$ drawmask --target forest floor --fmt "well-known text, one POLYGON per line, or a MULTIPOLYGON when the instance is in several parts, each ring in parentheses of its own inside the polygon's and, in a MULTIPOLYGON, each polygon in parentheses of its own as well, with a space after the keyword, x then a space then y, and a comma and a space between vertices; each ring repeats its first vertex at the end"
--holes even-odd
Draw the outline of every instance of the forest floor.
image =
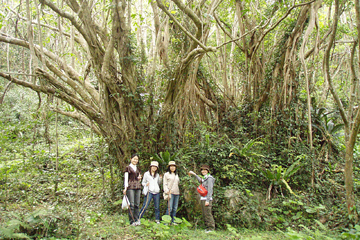
MULTIPOLYGON (((236 228, 229 225, 207 234, 199 222, 198 226, 192 222, 190 226, 183 223, 177 225, 157 224, 153 220, 143 219, 140 226, 130 226, 126 210, 118 210, 114 212, 105 209, 101 203, 92 201, 93 205, 91 206, 87 203, 67 205, 60 204, 56 206, 52 205, 44 205, 31 208, 25 203, 7 205, 7 209, 2 208, 0 212, 0 239, 44 239, 48 240, 63 239, 108 239, 112 240, 129 239, 190 239, 205 239, 209 240, 222 239, 246 239, 251 240, 262 239, 266 240, 289 239, 342 239, 340 233, 321 229, 309 233, 307 228, 300 232, 290 229, 283 231, 268 231, 255 228, 251 229, 241 228, 236 228)), ((153 217, 152 214, 147 217, 153 217)))

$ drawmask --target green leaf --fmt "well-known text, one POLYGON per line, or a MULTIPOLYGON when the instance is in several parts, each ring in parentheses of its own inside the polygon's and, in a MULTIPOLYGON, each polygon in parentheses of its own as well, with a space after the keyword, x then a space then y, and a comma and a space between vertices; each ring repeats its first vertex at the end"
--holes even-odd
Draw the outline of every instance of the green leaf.
POLYGON ((114 207, 115 206, 122 204, 122 199, 119 200, 113 203, 114 207))
POLYGON ((166 223, 170 224, 172 220, 171 216, 169 215, 163 215, 162 218, 162 220, 166 223))
POLYGON ((175 223, 180 224, 184 221, 183 220, 179 218, 175 217, 174 220, 175 223))
POLYGON ((170 154, 167 150, 166 152, 162 153, 162 157, 166 164, 167 163, 170 161, 170 154))
POLYGON ((315 219, 314 221, 318 224, 321 229, 326 232, 327 231, 330 229, 326 229, 328 228, 319 221, 315 219))
POLYGON ((31 239, 27 234, 21 233, 15 233, 14 235, 13 233, 13 238, 18 239, 31 239))
POLYGON ((288 189, 290 193, 297 197, 298 197, 292 190, 288 184, 284 179, 281 179, 281 180, 285 185, 287 189, 288 189))

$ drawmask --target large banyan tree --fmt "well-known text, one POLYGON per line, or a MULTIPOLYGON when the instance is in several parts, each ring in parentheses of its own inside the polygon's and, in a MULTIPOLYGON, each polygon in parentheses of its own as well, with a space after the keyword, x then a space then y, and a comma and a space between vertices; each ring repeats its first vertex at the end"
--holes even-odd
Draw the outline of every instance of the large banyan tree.
MULTIPOLYGON (((349 2, 312 0, 308 1, 274 1, 168 0, 138 1, 112 0, 63 0, 3 1, 0 13, 0 41, 4 49, 0 69, 0 75, 11 82, 31 89, 39 93, 62 100, 71 106, 52 104, 51 110, 81 121, 105 139, 110 147, 110 152, 121 165, 131 151, 130 144, 134 139, 151 144, 150 138, 168 145, 171 132, 180 138, 188 125, 200 121, 216 127, 231 108, 246 108, 255 115, 242 116, 252 118, 254 126, 263 124, 257 114, 264 110, 271 112, 271 117, 281 115, 287 119, 307 115, 308 129, 302 128, 312 147, 312 126, 311 121, 312 95, 321 90, 319 101, 324 103, 328 92, 332 95, 345 126, 347 147, 345 172, 348 206, 350 210, 353 205, 352 174, 353 150, 359 127, 360 115, 356 107, 359 102, 358 80, 356 64, 360 24, 358 1, 354 6, 349 2), (351 81, 346 85, 350 91, 338 92, 332 79, 338 78, 339 69, 351 75, 351 81), (295 114, 288 114, 291 105, 299 105, 301 95, 305 97, 307 108, 297 107, 295 114), (336 27, 341 24, 349 28, 348 32, 339 35, 336 27), (347 110, 339 98, 348 98, 347 110), (318 85, 320 76, 326 81, 318 85), (339 24, 339 16, 343 16, 343 21, 339 24), (155 131, 150 131, 150 126, 155 126, 155 131), (338 66, 332 69, 330 62, 338 66)), ((268 135, 275 131, 279 121, 269 121, 268 135)))

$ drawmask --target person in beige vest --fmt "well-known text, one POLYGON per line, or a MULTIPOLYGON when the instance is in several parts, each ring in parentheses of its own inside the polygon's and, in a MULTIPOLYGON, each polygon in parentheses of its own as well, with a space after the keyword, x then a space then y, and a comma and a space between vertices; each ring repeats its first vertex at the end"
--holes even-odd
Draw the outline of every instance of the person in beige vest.
POLYGON ((170 161, 168 164, 167 171, 164 175, 163 186, 164 192, 164 196, 166 196, 168 202, 167 206, 166 215, 170 215, 172 219, 172 224, 177 224, 173 222, 176 215, 180 195, 179 184, 180 180, 178 175, 177 172, 177 166, 175 162, 176 161, 170 161))

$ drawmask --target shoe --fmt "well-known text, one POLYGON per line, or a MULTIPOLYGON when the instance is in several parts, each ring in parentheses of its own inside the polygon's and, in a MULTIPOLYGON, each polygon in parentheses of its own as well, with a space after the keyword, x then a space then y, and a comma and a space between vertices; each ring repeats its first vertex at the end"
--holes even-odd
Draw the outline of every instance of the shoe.
POLYGON ((137 221, 132 223, 131 226, 139 226, 141 224, 140 221, 140 220, 137 221))
POLYGON ((205 233, 209 233, 214 231, 211 229, 207 229, 206 228, 205 233))
POLYGON ((160 224, 160 221, 158 220, 155 221, 157 222, 155 223, 160 224))
POLYGON ((178 225, 178 224, 174 222, 172 223, 170 224, 172 225, 178 225))

